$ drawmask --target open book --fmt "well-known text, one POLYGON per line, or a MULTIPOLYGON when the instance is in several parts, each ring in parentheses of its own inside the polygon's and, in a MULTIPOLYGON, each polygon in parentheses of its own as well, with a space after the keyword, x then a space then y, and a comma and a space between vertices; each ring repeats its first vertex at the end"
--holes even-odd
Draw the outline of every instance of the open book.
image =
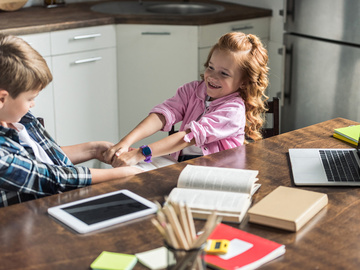
POLYGON ((167 200, 177 202, 183 202, 189 206, 192 212, 194 218, 205 219, 212 211, 216 210, 218 215, 222 217, 222 221, 240 223, 245 215, 251 203, 251 198, 260 186, 260 184, 256 184, 258 171, 254 170, 246 170, 230 168, 226 168, 202 166, 187 165, 181 173, 178 180, 177 187, 172 190, 167 200))
POLYGON ((148 171, 163 167, 178 163, 176 160, 169 155, 165 156, 153 157, 151 163, 147 163, 144 161, 142 161, 135 165, 133 166, 139 168, 145 171, 148 171))

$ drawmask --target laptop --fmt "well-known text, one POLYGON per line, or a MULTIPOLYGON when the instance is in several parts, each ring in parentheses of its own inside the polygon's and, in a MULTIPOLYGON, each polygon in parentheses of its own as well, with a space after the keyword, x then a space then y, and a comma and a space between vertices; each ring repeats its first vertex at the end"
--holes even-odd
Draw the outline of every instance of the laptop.
POLYGON ((289 153, 293 177, 295 185, 302 186, 360 186, 360 135, 356 149, 302 149, 304 148, 289 149, 289 153))

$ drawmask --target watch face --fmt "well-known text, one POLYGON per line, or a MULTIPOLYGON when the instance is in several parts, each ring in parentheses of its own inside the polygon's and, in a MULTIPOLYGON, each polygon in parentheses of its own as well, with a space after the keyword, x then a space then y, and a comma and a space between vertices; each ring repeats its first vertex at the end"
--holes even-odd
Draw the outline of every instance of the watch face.
POLYGON ((151 155, 151 151, 149 147, 144 147, 143 150, 142 149, 144 155, 146 156, 151 155))

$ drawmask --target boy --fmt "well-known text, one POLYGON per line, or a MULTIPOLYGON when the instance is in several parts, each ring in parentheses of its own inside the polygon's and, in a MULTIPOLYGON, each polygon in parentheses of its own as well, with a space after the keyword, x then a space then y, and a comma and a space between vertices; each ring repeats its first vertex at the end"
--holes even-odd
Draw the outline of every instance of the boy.
POLYGON ((109 142, 99 141, 64 147, 59 147, 29 110, 35 105, 34 100, 41 90, 47 86, 52 80, 52 75, 43 57, 22 39, 13 36, 0 34, 0 208, 9 205, 69 190, 142 172, 142 170, 132 167, 127 167, 107 169, 95 169, 73 165, 94 158, 104 162, 103 153, 114 144, 109 142))

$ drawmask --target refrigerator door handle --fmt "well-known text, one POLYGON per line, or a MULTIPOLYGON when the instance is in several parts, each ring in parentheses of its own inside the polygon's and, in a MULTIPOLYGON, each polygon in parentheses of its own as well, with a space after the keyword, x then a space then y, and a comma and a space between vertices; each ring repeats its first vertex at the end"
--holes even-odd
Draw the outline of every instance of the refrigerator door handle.
POLYGON ((285 86, 285 65, 286 51, 286 47, 284 44, 282 47, 278 49, 278 55, 279 53, 282 57, 281 56, 282 62, 281 67, 282 71, 281 74, 282 74, 280 79, 281 87, 280 91, 278 93, 277 91, 277 96, 280 100, 280 107, 284 106, 285 86))
POLYGON ((292 89, 291 91, 292 83, 292 78, 293 58, 293 44, 288 48, 284 47, 286 48, 283 51, 285 58, 284 56, 285 61, 284 65, 283 76, 285 82, 284 84, 283 97, 284 103, 286 99, 287 100, 287 104, 291 104, 291 95, 292 89))
POLYGON ((294 21, 294 6, 295 6, 294 2, 295 0, 283 0, 283 9, 279 10, 279 15, 282 16, 283 16, 283 23, 286 24, 288 17, 289 16, 293 18, 294 21), (287 8, 291 7, 290 8, 290 9, 287 8), (291 1, 291 3, 289 2, 291 1))

